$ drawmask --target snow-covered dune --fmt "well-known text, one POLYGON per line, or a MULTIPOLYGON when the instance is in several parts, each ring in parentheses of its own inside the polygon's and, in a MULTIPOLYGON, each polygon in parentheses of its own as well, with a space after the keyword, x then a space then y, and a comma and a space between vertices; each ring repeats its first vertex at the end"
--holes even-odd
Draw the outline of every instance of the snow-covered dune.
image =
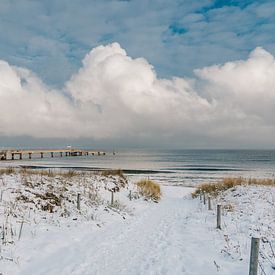
POLYGON ((137 274, 248 274, 251 235, 262 237, 260 249, 260 267, 267 274, 275 274, 272 265, 274 261, 275 234, 274 186, 239 186, 212 199, 213 210, 209 210, 200 199, 192 199, 191 192, 195 189, 177 186, 162 186, 163 197, 159 203, 149 202, 135 195, 137 191, 134 183, 129 180, 124 186, 123 179, 114 176, 108 177, 96 176, 83 179, 78 177, 66 180, 66 190, 63 194, 69 199, 62 202, 63 207, 54 208, 52 212, 46 211, 42 212, 34 208, 30 209, 31 202, 24 202, 25 210, 19 199, 15 200, 18 195, 30 198, 28 185, 43 181, 43 185, 38 187, 40 190, 53 183, 58 186, 61 178, 49 178, 45 176, 31 176, 26 182, 19 174, 2 175, 1 186, 3 193, 0 205, 1 213, 1 225, 4 224, 5 238, 1 245, 0 273, 6 274, 137 274), (221 230, 216 229, 216 207, 218 203, 224 206, 221 230), (120 185, 120 191, 115 193, 116 205, 110 206, 110 189, 120 185), (89 185, 95 187, 98 196, 92 204, 88 197, 95 193, 86 189, 89 185), (76 209, 76 192, 81 192, 81 210, 76 209), (19 234, 22 219, 24 221, 20 239, 19 234), (131 190, 132 199, 128 198, 131 190), (66 215, 62 215, 66 208, 66 215))

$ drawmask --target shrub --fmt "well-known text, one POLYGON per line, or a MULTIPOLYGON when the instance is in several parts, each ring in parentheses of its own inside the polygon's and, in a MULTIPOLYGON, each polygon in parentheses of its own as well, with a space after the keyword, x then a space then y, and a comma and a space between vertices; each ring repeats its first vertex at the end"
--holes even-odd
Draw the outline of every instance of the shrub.
POLYGON ((151 180, 140 180, 137 184, 138 189, 140 194, 145 197, 145 198, 154 200, 155 201, 159 201, 161 197, 161 190, 160 185, 151 180))

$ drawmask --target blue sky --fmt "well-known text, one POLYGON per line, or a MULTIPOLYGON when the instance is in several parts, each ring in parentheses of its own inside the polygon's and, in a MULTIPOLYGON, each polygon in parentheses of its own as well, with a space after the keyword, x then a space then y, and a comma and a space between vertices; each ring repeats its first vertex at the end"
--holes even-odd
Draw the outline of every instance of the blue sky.
POLYGON ((120 43, 131 57, 144 57, 152 64, 160 77, 169 78, 173 76, 192 76, 194 69, 234 60, 247 58, 249 52, 259 45, 275 55, 275 1, 218 1, 204 0, 198 1, 130 0, 126 1, 110 0, 80 0, 76 1, 62 0, 18 0, 1 0, 0 5, 0 59, 6 60, 11 64, 28 68, 33 71, 49 85, 61 87, 80 67, 82 58, 93 48, 101 44, 107 44, 115 41, 120 43))

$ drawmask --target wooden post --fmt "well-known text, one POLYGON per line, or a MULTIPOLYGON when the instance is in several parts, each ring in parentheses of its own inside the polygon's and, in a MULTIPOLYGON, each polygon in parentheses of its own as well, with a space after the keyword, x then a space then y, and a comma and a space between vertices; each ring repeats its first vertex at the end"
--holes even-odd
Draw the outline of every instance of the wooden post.
POLYGON ((132 201, 132 191, 130 189, 129 196, 130 201, 132 201))
POLYGON ((115 192, 111 191, 111 205, 115 204, 114 203, 114 193, 115 192))
POLYGON ((62 151, 61 153, 60 151, 60 157, 64 156, 63 155, 62 151))
POLYGON ((14 153, 12 153, 12 160, 14 160, 14 153))
POLYGON ((210 195, 209 197, 208 195, 208 210, 212 210, 211 199, 210 195))
POLYGON ((22 160, 22 153, 20 153, 19 156, 20 160, 22 160))
POLYGON ((217 205, 217 229, 221 229, 221 205, 217 205))
POLYGON ((54 157, 54 153, 52 151, 51 153, 51 157, 53 158, 54 157))
POLYGON ((202 200, 202 193, 201 189, 199 193, 200 199, 201 202, 202 200))
POLYGON ((41 158, 43 158, 43 152, 39 153, 41 154, 41 158))
POLYGON ((206 203, 206 196, 204 191, 203 193, 203 200, 204 206, 206 203))
POLYGON ((258 271, 258 262, 259 248, 260 240, 261 239, 252 237, 251 242, 250 262, 249 271, 249 275, 257 275, 258 271))
POLYGON ((24 221, 22 221, 20 226, 19 237, 18 235, 18 240, 20 240, 22 232, 23 226, 24 221))
POLYGON ((32 153, 29 153, 29 159, 31 159, 32 153))
POLYGON ((78 192, 77 197, 77 209, 80 210, 80 195, 78 192))

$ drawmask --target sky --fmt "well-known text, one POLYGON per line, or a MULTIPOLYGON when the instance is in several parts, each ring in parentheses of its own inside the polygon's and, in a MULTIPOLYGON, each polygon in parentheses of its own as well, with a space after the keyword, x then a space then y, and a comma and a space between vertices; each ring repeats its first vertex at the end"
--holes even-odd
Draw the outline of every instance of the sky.
POLYGON ((275 103, 275 35, 275 1, 219 1, 203 0, 199 1, 129 0, 80 0, 76 1, 2 0, 0 4, 0 133, 0 146, 38 147, 61 146, 68 143, 83 146, 151 147, 180 148, 275 148, 275 121, 274 117, 275 103))

